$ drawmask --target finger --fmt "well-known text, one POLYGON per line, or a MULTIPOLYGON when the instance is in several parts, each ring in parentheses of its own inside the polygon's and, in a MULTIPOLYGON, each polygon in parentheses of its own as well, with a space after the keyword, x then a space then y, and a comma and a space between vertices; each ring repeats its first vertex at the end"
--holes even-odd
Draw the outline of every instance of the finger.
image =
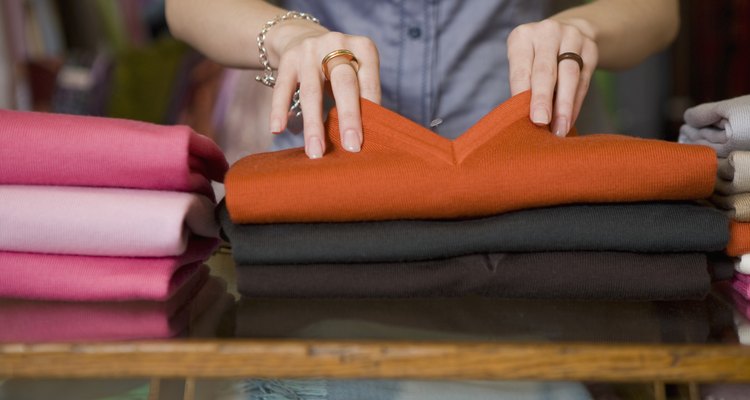
MULTIPOLYGON (((577 99, 581 70, 578 64, 575 60, 567 59, 558 62, 557 71, 557 81, 554 102, 552 126, 552 132, 559 137, 565 136, 569 131, 573 118, 573 109, 577 99)), ((582 43, 583 39, 577 31, 570 30, 566 30, 563 35, 559 52, 560 54, 570 52, 581 55, 582 47, 582 43)))
POLYGON ((272 95, 270 116, 269 120, 270 130, 273 134, 278 134, 286 128, 288 117, 288 113, 293 94, 296 89, 298 80, 296 70, 291 62, 282 62, 279 67, 275 84, 272 95))
POLYGON ((590 86, 591 80, 597 65, 598 65, 598 50, 595 43, 587 40, 583 44, 581 52, 582 59, 584 60, 584 66, 581 72, 577 89, 576 100, 574 104, 571 125, 572 127, 577 119, 584 100, 590 86))
POLYGON ((309 158, 314 159, 322 157, 325 151, 324 130, 322 116, 322 105, 323 87, 322 76, 317 58, 317 54, 312 54, 312 56, 306 56, 304 61, 301 66, 300 77, 300 98, 301 102, 304 130, 305 151, 309 158))
POLYGON ((531 70, 534 58, 533 42, 528 36, 525 26, 521 26, 513 30, 509 36, 507 44, 508 48, 509 74, 511 94, 515 95, 531 88, 531 70))
POLYGON ((379 56, 376 46, 370 39, 363 38, 352 44, 352 51, 356 56, 359 64, 359 68, 357 74, 359 84, 360 96, 375 103, 380 104, 381 100, 381 92, 379 56))
POLYGON ((559 36, 552 34, 547 34, 534 42, 534 56, 531 79, 531 92, 530 115, 532 122, 538 125, 545 125, 550 123, 551 119, 552 104, 557 76, 557 55, 559 48, 559 36))
POLYGON ((331 85, 338 112, 339 120, 339 128, 342 144, 345 149, 351 152, 357 152, 361 150, 362 136, 362 126, 360 112, 359 93, 359 85, 357 75, 352 65, 347 62, 343 57, 338 57, 344 61, 333 65, 333 60, 329 65, 329 69, 331 77, 331 85))

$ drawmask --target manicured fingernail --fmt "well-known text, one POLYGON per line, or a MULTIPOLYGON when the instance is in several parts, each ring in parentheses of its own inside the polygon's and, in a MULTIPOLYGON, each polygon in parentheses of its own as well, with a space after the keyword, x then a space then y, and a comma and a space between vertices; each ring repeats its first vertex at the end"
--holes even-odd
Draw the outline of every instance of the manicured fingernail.
POLYGON ((561 137, 565 137, 567 134, 569 129, 569 125, 567 119, 564 117, 559 117, 556 122, 555 125, 555 130, 554 132, 556 136, 561 137))
POLYGON ((547 112, 544 108, 539 108, 535 109, 532 115, 532 122, 538 125, 545 125, 549 123, 549 116, 547 112))
POLYGON ((277 119, 273 119, 270 124, 271 133, 273 134, 277 134, 281 133, 281 122, 277 119))
POLYGON ((354 129, 350 129, 344 132, 343 143, 344 147, 347 151, 354 152, 359 152, 361 149, 361 145, 358 133, 354 129))
POLYGON ((306 149, 307 156, 311 159, 317 159, 322 157, 323 149, 321 140, 316 137, 310 139, 306 149))

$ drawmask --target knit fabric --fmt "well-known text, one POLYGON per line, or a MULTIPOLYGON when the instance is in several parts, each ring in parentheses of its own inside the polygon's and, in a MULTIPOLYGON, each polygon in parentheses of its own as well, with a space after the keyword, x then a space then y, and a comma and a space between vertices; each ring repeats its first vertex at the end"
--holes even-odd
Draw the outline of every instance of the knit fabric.
POLYGON ((746 193, 741 193, 729 195, 723 195, 715 194, 711 196, 710 201, 716 206, 725 210, 727 215, 734 220, 742 222, 746 222, 750 221, 750 192, 746 193))
POLYGON ((734 269, 738 272, 745 274, 750 274, 750 254, 742 254, 739 258, 735 259, 734 265, 734 269))
POLYGON ((730 229, 730 239, 725 252, 730 256, 740 256, 747 253, 750 253, 750 223, 744 223, 732 220, 729 225, 730 229))
POLYGON ((750 300, 750 275, 745 274, 741 273, 737 273, 732 281, 732 288, 744 298, 750 300))
POLYGON ((733 150, 750 150, 750 95, 715 102, 701 104, 685 111, 684 118, 686 123, 680 129, 679 142, 704 145, 714 149, 719 157, 727 157, 733 150))
POLYGON ((718 166, 718 178, 716 183, 715 192, 723 194, 733 194, 750 192, 750 151, 733 151, 728 157, 719 159, 718 166))
POLYGON ((746 298, 740 294, 740 292, 732 288, 724 293, 728 293, 734 307, 733 308, 749 321, 750 319, 750 301, 746 298))
POLYGON ((337 112, 332 110, 326 123, 327 153, 322 159, 309 160, 301 148, 249 156, 237 162, 226 176, 227 206, 233 222, 242 223, 301 222, 455 218, 484 216, 522 209, 572 203, 691 199, 708 197, 714 188, 717 160, 710 148, 613 135, 559 138, 528 120, 530 93, 525 91, 503 103, 454 141, 443 138, 401 116, 366 100, 361 101, 364 141, 361 153, 345 152, 340 143, 337 112))
POLYGON ((659 253, 677 252, 722 251, 728 242, 728 220, 719 210, 686 203, 654 203, 573 205, 518 211, 483 218, 464 220, 419 221, 415 220, 329 223, 250 224, 236 225, 232 223, 224 203, 219 204, 218 212, 223 232, 233 246, 233 256, 238 264, 266 264, 409 261, 451 257, 469 254, 501 252, 567 251, 598 250, 659 253))
POLYGON ((227 169, 227 163, 218 146, 209 139, 194 132, 186 126, 163 126, 135 121, 97 117, 0 110, 0 184, 83 186, 135 188, 199 192, 207 196, 213 196, 209 180, 221 181, 227 169))
POLYGON ((746 345, 750 345, 750 322, 746 319, 742 318, 738 318, 736 322, 736 327, 738 339, 740 344, 746 345))
POLYGON ((724 281, 728 281, 732 279, 736 270, 737 258, 728 256, 722 252, 707 253, 708 261, 708 270, 713 282, 724 281))
POLYGON ((172 337, 186 329, 194 310, 198 291, 203 292, 208 275, 208 268, 203 266, 193 278, 184 282, 172 298, 165 302, 142 301, 132 302, 66 302, 11 300, 0 301, 0 324, 3 328, 0 332, 0 342, 19 342, 32 343, 37 342, 101 341, 166 338, 172 337))
POLYGON ((214 217, 214 205, 206 196, 189 193, 128 189, 50 186, 28 186, 0 185, 0 250, 11 251, 102 256, 147 257, 175 256, 184 252, 191 234, 207 237, 218 237, 218 227, 214 217))
POLYGON ((0 297, 38 300, 81 301, 165 300, 170 298, 182 283, 198 272, 200 263, 208 258, 216 247, 217 241, 213 239, 196 239, 190 243, 186 252, 179 256, 154 258, 103 257, 11 252, 0 252, 0 297))
POLYGON ((607 252, 547 252, 543 253, 512 253, 468 256, 435 261, 385 264, 338 264, 238 266, 238 290, 247 297, 288 297, 292 298, 319 297, 435 297, 477 295, 513 298, 665 300, 670 299, 700 299, 708 293, 710 286, 706 257, 703 253, 650 254, 607 252))

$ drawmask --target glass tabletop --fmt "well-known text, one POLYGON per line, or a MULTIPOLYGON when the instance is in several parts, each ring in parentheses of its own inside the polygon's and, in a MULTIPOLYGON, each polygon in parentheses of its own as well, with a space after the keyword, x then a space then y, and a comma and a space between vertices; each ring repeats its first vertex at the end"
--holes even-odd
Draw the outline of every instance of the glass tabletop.
POLYGON ((710 343, 741 344, 740 335, 747 322, 747 301, 735 294, 727 282, 716 282, 710 295, 702 300, 667 301, 596 301, 513 299, 478 297, 388 299, 320 299, 254 298, 238 296, 231 256, 220 253, 208 261, 213 273, 199 290, 189 296, 175 296, 166 302, 61 302, 0 299, 1 343, 20 343, 122 341, 151 339, 212 338, 314 339, 357 340, 404 340, 543 342, 629 343, 710 343))
MULTIPOLYGON (((352 358, 374 363, 439 360, 461 359, 473 355, 487 357, 491 366, 523 362, 524 354, 537 359, 559 357, 561 363, 582 361, 586 357, 600 357, 612 360, 602 370, 620 363, 633 366, 634 375, 623 375, 623 379, 651 376, 634 368, 641 363, 660 371, 663 357, 677 357, 687 365, 674 361, 678 375, 698 365, 688 359, 696 355, 717 374, 725 373, 718 366, 738 373, 727 380, 746 380, 750 374, 749 364, 747 301, 734 293, 726 281, 714 282, 711 294, 702 300, 668 301, 609 301, 529 300, 480 297, 387 299, 300 299, 239 297, 231 254, 221 251, 208 261, 212 273, 198 291, 163 302, 49 302, 2 299, 0 310, 0 376, 66 376, 70 372, 43 364, 52 359, 83 363, 76 376, 99 376, 96 366, 116 361, 123 367, 110 373, 149 377, 155 371, 162 371, 162 376, 184 376, 231 377, 259 371, 275 376, 303 377, 317 374, 314 366, 332 362, 352 367, 352 358), (200 366, 239 361, 244 354, 258 364, 243 362, 234 373, 229 367, 209 370, 200 366), (270 368, 262 362, 272 359, 281 364, 270 368), (628 358, 619 361, 613 357, 625 351, 628 358), (175 364, 164 364, 172 358, 175 364)), ((473 365, 453 368, 452 372, 425 372, 426 377, 450 376, 458 371, 469 377, 494 377, 507 375, 510 369, 494 370, 473 365)), ((347 370, 332 369, 323 375, 353 377, 396 376, 402 368, 387 372, 362 364, 347 370)), ((575 373, 550 370, 539 375, 553 380, 580 376, 575 373)), ((596 365, 589 365, 580 374, 596 374, 596 365)), ((534 377, 534 371, 516 377, 534 377)))

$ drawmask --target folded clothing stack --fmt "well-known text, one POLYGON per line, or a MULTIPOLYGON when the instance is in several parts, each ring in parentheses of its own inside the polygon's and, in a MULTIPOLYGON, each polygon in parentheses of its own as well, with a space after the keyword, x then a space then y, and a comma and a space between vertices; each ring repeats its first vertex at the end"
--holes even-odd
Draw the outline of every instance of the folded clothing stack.
POLYGON ((327 120, 328 153, 320 160, 309 160, 301 149, 251 155, 232 166, 226 177, 226 201, 218 210, 223 232, 232 243, 234 256, 239 266, 239 288, 244 295, 276 297, 388 297, 480 295, 515 297, 641 299, 702 298, 711 286, 704 252, 723 250, 728 238, 728 219, 718 211, 683 201, 709 197, 715 184, 716 157, 710 148, 614 135, 558 138, 528 119, 530 96, 527 91, 503 103, 455 141, 444 139, 406 119, 364 99, 361 104, 365 140, 360 154, 347 153, 341 146, 335 109, 327 120))
POLYGON ((723 209, 731 219, 730 242, 726 251, 729 256, 737 257, 735 264, 736 273, 733 282, 733 288, 750 300, 750 95, 725 100, 698 105, 687 110, 684 115, 685 123, 680 130, 680 142, 706 145, 714 148, 718 157, 717 179, 714 193, 709 200, 718 208, 723 209))
POLYGON ((213 215, 214 197, 210 180, 221 180, 228 166, 219 148, 210 140, 183 126, 165 126, 118 119, 0 110, 0 260, 0 297, 36 300, 84 301, 167 300, 186 285, 201 283, 202 262, 209 257, 217 244, 218 228, 213 215))

